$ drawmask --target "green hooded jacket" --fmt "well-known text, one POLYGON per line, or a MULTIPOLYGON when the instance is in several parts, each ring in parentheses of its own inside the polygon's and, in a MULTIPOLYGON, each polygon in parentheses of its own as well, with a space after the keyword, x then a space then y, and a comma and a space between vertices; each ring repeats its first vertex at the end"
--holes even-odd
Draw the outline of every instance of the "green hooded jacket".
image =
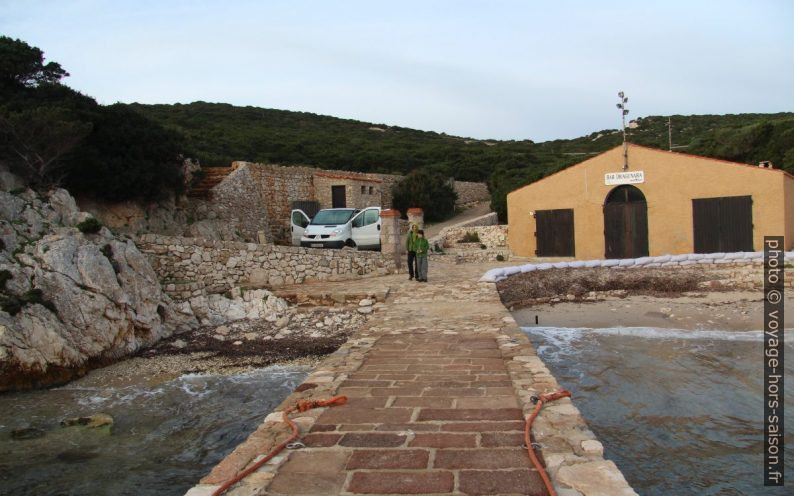
POLYGON ((412 230, 408 230, 410 231, 407 233, 405 246, 407 251, 412 252, 416 252, 416 242, 418 238, 418 234, 412 230))
POLYGON ((429 249, 429 241, 425 238, 417 238, 414 245, 417 256, 427 256, 429 249))

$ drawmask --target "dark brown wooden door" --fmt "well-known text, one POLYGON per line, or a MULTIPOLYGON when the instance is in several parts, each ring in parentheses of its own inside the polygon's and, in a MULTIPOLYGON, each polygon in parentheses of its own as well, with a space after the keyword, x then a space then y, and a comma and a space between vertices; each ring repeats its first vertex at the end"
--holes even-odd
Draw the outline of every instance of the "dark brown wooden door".
POLYGON ((331 186, 332 192, 332 208, 346 208, 346 188, 343 184, 338 186, 331 186))
POLYGON ((539 210, 535 212, 536 226, 536 240, 537 248, 535 252, 537 256, 543 257, 550 256, 566 256, 571 257, 575 256, 574 227, 573 209, 556 209, 554 210, 539 210))
POLYGON ((620 186, 611 192, 607 198, 604 208, 605 258, 633 258, 648 256, 649 252, 648 237, 647 204, 643 195, 640 190, 632 186, 620 186))
POLYGON ((753 251, 752 196, 736 196, 734 197, 725 197, 693 199, 693 215, 694 249, 695 253, 703 253, 753 251))

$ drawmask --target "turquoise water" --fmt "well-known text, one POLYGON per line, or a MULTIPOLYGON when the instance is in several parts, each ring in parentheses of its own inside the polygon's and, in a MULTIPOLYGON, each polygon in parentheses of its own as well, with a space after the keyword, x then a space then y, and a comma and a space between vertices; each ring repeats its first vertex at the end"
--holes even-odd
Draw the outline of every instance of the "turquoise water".
POLYGON ((309 370, 299 367, 270 367, 239 375, 188 375, 154 386, 135 386, 120 388, 84 388, 69 385, 51 390, 0 395, 0 494, 20 496, 61 495, 65 496, 130 495, 182 495, 256 428, 267 414, 302 382, 309 370), (100 413, 112 414, 115 422, 111 429, 60 428, 59 423, 65 418, 100 413), (45 435, 34 439, 12 439, 11 430, 25 427, 39 428, 45 435))
MULTIPOLYGON (((563 387, 572 391, 575 403, 605 448, 605 457, 614 461, 640 495, 775 495, 792 494, 791 487, 794 483, 794 441, 791 418, 794 414, 794 380, 790 379, 785 384, 787 448, 785 452, 788 488, 763 487, 763 345, 761 332, 695 331, 649 328, 572 329, 567 328, 523 327, 539 354, 563 387)), ((794 355, 788 334, 786 376, 791 379, 794 371, 794 355)))

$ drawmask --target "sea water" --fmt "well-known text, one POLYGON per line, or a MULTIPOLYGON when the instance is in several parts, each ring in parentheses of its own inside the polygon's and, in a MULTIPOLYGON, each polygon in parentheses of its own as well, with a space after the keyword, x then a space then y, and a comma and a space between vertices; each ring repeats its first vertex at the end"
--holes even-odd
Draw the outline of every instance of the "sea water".
POLYGON ((182 495, 251 433, 260 424, 264 417, 299 385, 308 373, 308 368, 274 366, 236 375, 188 375, 154 386, 140 385, 118 388, 67 386, 48 390, 0 395, 0 495, 87 495, 182 495), (115 420, 112 428, 63 428, 58 424, 65 418, 90 415, 98 412, 110 414, 115 420), (30 427, 42 430, 43 436, 31 439, 12 439, 12 430, 30 427))
POLYGON ((794 482, 794 439, 791 420, 794 415, 794 350, 791 344, 793 335, 787 331, 786 396, 786 475, 789 480, 788 487, 763 487, 763 344, 761 331, 737 332, 714 330, 695 331, 652 328, 573 328, 523 327, 536 350, 563 387, 572 391, 574 402, 605 449, 605 457, 614 461, 637 492, 642 495, 789 495, 794 482))

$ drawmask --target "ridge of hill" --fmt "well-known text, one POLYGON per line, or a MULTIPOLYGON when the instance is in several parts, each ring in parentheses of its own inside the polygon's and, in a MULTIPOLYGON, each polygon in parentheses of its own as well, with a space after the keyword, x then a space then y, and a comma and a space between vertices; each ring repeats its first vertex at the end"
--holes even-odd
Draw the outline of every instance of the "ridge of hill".
MULTIPOLYGON (((184 136, 188 154, 206 166, 228 166, 231 161, 238 160, 289 165, 306 164, 322 168, 369 172, 406 174, 417 168, 428 168, 465 181, 487 181, 492 192, 494 209, 504 218, 505 193, 618 145, 623 141, 618 129, 601 130, 582 137, 539 142, 528 140, 481 140, 308 113, 206 102, 194 102, 189 104, 129 104, 137 111, 184 136)), ((776 167, 794 173, 794 113, 754 114, 648 116, 633 120, 628 130, 629 142, 668 150, 668 117, 672 125, 672 150, 751 164, 770 159, 776 167)))

